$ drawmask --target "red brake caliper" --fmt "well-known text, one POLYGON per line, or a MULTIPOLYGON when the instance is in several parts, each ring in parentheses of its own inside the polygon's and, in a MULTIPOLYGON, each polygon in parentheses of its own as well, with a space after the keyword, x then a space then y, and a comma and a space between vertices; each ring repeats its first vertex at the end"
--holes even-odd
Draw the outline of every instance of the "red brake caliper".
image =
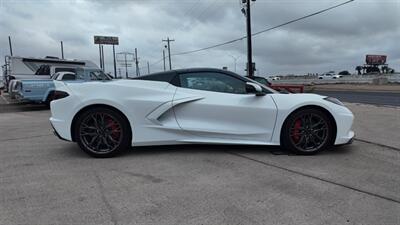
POLYGON ((293 141, 297 143, 299 141, 300 137, 300 136, 301 120, 299 119, 298 118, 295 122, 293 132, 293 136, 292 134, 293 141))
POLYGON ((119 137, 119 132, 115 131, 118 127, 116 123, 110 118, 109 118, 107 122, 107 126, 111 128, 112 132, 111 131, 111 135, 114 139, 118 139, 119 137))

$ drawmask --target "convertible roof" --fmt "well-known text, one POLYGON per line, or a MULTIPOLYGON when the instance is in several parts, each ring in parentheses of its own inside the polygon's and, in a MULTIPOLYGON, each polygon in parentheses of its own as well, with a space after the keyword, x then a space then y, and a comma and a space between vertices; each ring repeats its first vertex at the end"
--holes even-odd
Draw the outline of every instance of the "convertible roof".
POLYGON ((186 69, 181 69, 165 71, 161 72, 154 73, 138 77, 132 78, 130 79, 148 80, 169 82, 170 83, 173 78, 178 74, 184 73, 203 72, 219 72, 227 74, 229 74, 236 77, 240 79, 244 79, 243 77, 232 72, 225 70, 214 68, 184 68, 186 69))

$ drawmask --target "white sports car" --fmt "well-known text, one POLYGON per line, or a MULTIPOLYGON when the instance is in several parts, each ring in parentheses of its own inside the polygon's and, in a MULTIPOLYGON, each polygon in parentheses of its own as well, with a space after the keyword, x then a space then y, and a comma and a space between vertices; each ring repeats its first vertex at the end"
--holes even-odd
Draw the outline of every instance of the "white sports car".
POLYGON ((54 94, 54 99, 51 103, 51 116, 50 120, 56 135, 62 139, 75 142, 89 155, 97 157, 109 157, 133 146, 189 144, 230 144, 253 145, 279 145, 298 154, 313 154, 331 146, 351 143, 354 133, 351 129, 353 121, 353 113, 337 99, 313 94, 282 94, 254 81, 228 71, 214 69, 191 69, 175 70, 148 75, 129 80, 115 80, 74 83, 55 82, 57 89, 54 94))

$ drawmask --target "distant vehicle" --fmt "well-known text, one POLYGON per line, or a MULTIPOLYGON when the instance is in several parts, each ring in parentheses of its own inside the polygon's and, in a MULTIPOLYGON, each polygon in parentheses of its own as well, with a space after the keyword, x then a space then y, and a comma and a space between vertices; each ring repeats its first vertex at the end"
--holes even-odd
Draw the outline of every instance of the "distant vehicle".
POLYGON ((93 62, 85 60, 73 60, 59 59, 55 57, 35 58, 29 57, 9 56, 5 56, 5 64, 6 65, 2 66, 3 72, 3 84, 6 91, 10 92, 12 98, 13 92, 12 88, 15 86, 14 80, 31 79, 49 79, 51 74, 62 71, 67 71, 74 72, 74 69, 80 67, 89 67, 98 68, 93 62))
POLYGON ((90 82, 75 84, 56 82, 55 100, 51 101, 51 123, 57 136, 64 140, 76 142, 83 151, 94 157, 111 157, 133 146, 142 146, 191 144, 279 145, 298 154, 314 154, 335 145, 351 143, 355 133, 351 130, 354 116, 351 111, 335 98, 312 94, 282 94, 249 79, 228 71, 208 68, 172 70, 140 77, 130 80, 115 80, 108 82, 90 82))
POLYGON ((342 71, 337 74, 339 75, 350 75, 352 74, 348 71, 342 71))
POLYGON ((280 80, 281 78, 277 76, 275 76, 270 79, 274 81, 276 80, 280 80))
POLYGON ((80 83, 90 81, 109 80, 113 79, 110 76, 105 74, 102 70, 94 68, 77 68, 76 73, 68 72, 57 72, 50 77, 53 79, 43 80, 17 80, 16 82, 15 95, 16 99, 22 102, 29 102, 42 103, 49 104, 53 97, 54 91, 55 89, 54 80, 58 81, 62 81, 72 83, 80 83))
POLYGON ((332 71, 331 71, 324 73, 318 76, 318 79, 336 79, 341 78, 344 76, 342 75, 338 75, 334 73, 336 72, 332 71))

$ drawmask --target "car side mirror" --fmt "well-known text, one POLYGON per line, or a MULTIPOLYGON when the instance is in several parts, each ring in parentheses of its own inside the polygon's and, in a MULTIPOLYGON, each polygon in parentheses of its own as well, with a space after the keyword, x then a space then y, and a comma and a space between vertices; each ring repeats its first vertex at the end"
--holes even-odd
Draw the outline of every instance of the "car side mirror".
POLYGON ((255 94, 257 96, 263 96, 266 94, 263 91, 262 87, 259 85, 255 83, 250 82, 246 82, 246 92, 249 93, 255 94))

